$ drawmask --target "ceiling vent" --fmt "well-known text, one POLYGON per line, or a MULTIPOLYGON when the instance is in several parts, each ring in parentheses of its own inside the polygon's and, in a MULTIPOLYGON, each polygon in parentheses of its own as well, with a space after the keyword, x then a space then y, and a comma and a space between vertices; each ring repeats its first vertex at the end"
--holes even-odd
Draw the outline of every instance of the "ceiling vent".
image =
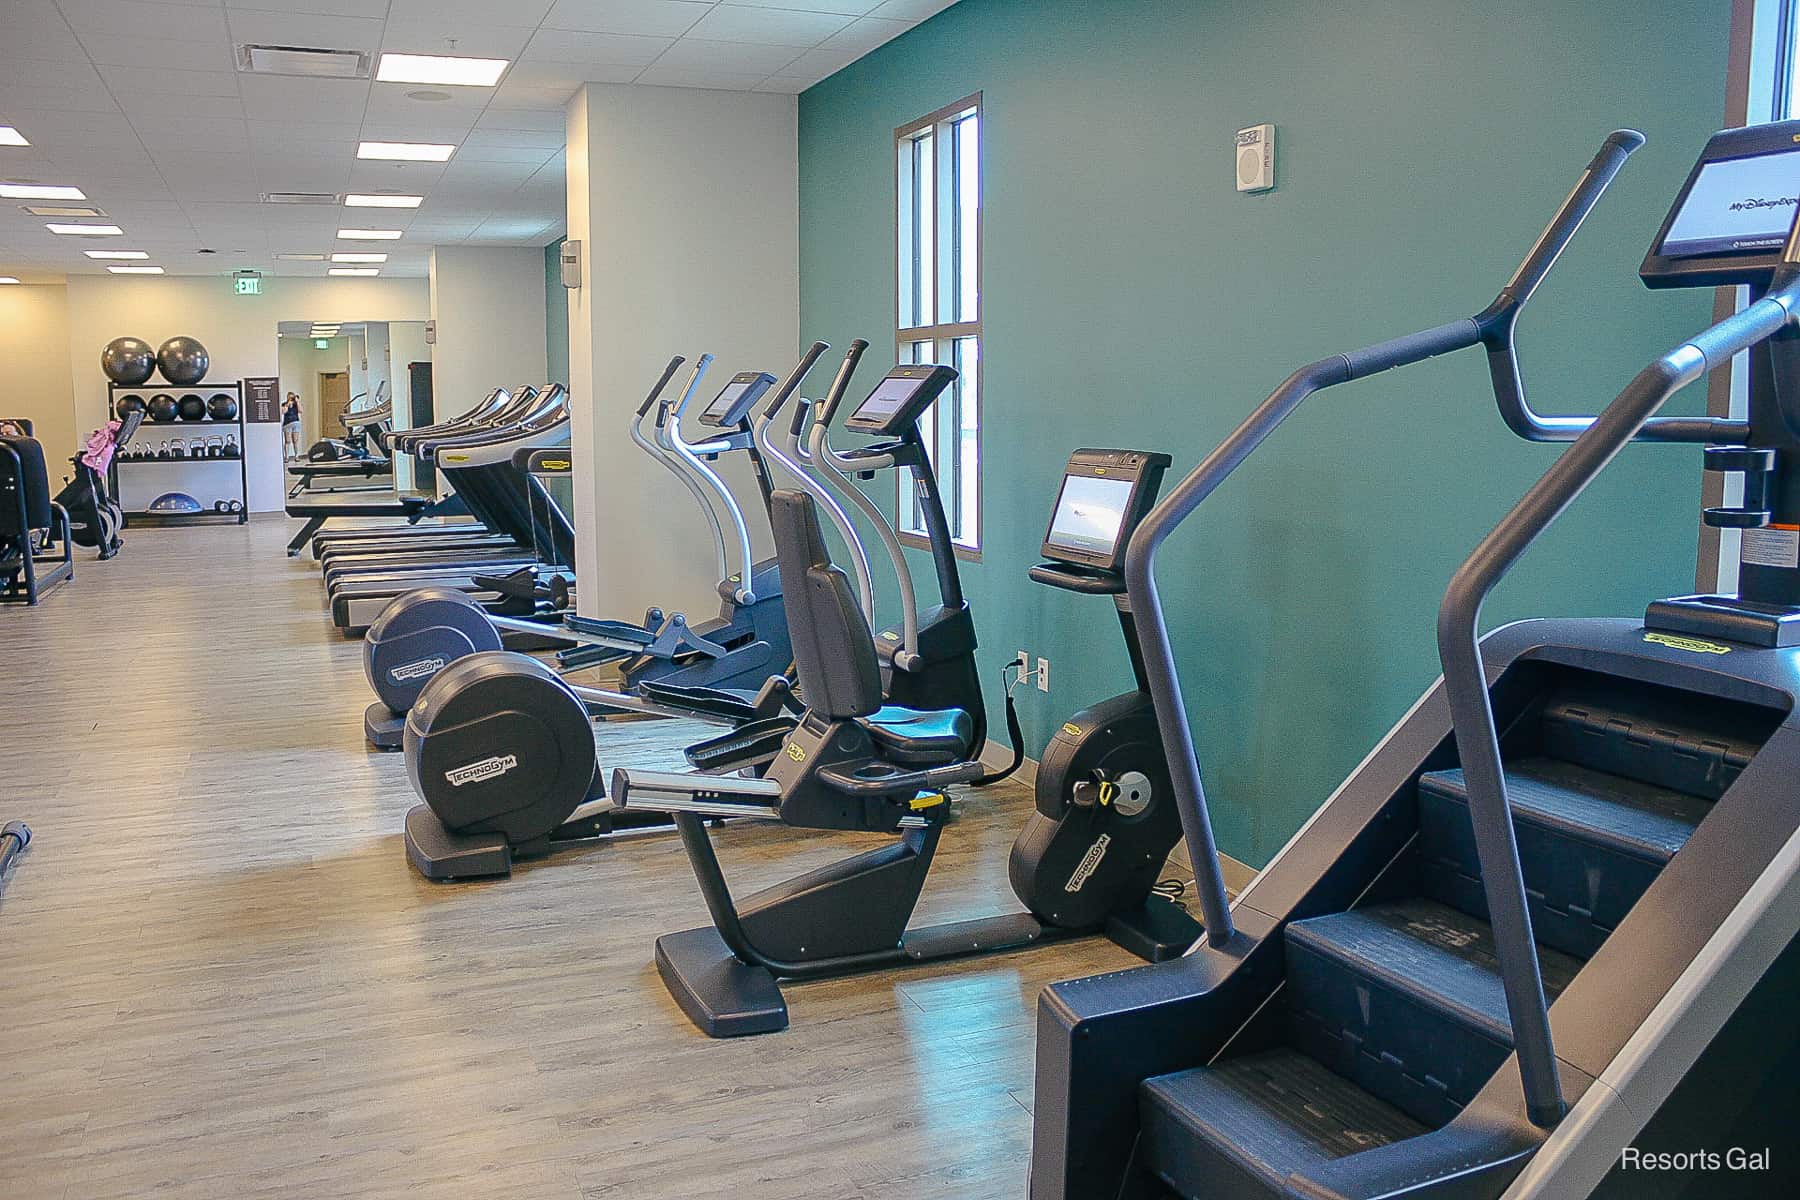
POLYGON ((261 193, 261 202, 269 204, 292 205, 334 206, 339 203, 341 196, 335 193, 275 192, 261 193))
POLYGON ((324 78, 369 78, 372 55, 364 51, 246 44, 238 46, 238 65, 241 72, 324 78))

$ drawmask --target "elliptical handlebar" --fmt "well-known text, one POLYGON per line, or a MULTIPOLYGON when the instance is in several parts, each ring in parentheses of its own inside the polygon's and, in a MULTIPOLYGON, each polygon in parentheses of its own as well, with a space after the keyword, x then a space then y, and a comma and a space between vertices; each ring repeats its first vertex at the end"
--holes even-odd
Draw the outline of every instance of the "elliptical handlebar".
MULTIPOLYGON (((1491 365, 1496 344, 1510 357, 1511 325, 1628 155, 1643 139, 1627 130, 1610 135, 1493 305, 1482 313, 1318 360, 1292 373, 1149 513, 1128 542, 1125 569, 1127 593, 1137 618, 1146 672, 1164 745, 1209 944, 1223 948, 1236 937, 1187 711, 1176 671, 1168 623, 1155 580, 1156 556, 1163 542, 1307 399, 1318 391, 1477 345, 1489 344, 1491 365)), ((1496 381, 1496 395, 1505 416, 1506 406, 1496 381)))
POLYGON ((762 416, 770 421, 808 376, 819 359, 829 348, 829 344, 821 341, 814 341, 790 373, 776 388, 763 407, 762 416))
POLYGON ((866 339, 856 338, 852 342, 828 392, 824 407, 816 419, 827 427, 835 418, 838 409, 848 391, 849 385, 863 355, 870 346, 866 339))
POLYGON ((655 384, 636 411, 636 419, 641 420, 657 402, 669 382, 685 360, 684 356, 675 355, 670 360, 655 384))

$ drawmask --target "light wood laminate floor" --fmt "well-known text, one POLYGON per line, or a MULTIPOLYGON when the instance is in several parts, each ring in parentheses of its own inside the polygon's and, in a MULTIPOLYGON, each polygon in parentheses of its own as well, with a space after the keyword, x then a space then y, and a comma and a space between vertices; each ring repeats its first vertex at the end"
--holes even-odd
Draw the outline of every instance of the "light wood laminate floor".
MULTIPOLYGON (((405 865, 399 829, 412 799, 401 759, 363 748, 360 643, 339 639, 326 617, 314 564, 284 559, 285 520, 259 520, 246 527, 133 530, 119 560, 78 563, 77 578, 34 610, 0 608, 0 820, 25 818, 38 835, 0 896, 0 1195, 10 1200, 399 1197, 702 1198, 809 1200, 1022 1197, 1027 1179, 1035 996, 1044 983, 1134 962, 1101 939, 937 967, 789 987, 794 1027, 771 1037, 717 1043, 699 1036, 667 997, 650 962, 654 936, 707 920, 677 840, 666 835, 563 853, 494 883, 435 886, 405 865)), ((937 921, 1016 908, 1006 881, 1006 851, 1031 798, 1010 783, 970 797, 949 834, 918 917, 937 921)), ((870 844, 870 840, 740 825, 719 837, 724 865, 741 893, 870 844)), ((676 725, 638 722, 599 730, 604 761, 676 766, 683 732, 676 725)))

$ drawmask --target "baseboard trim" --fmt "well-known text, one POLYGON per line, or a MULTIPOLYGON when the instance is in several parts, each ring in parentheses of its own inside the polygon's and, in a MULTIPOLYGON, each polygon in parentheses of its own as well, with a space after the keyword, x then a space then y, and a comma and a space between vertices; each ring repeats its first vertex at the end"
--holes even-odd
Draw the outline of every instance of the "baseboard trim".
MULTIPOLYGON (((1256 869, 1228 855, 1219 853, 1221 873, 1228 892, 1233 898, 1250 884, 1258 873, 1256 869)), ((990 770, 1002 769, 1011 762, 1012 750, 1010 746, 990 739, 985 742, 980 758, 981 763, 990 770)), ((1027 757, 1012 778, 1027 788, 1035 788, 1038 766, 1037 760, 1027 757)), ((1168 861, 1192 875, 1185 843, 1178 844, 1168 861)))

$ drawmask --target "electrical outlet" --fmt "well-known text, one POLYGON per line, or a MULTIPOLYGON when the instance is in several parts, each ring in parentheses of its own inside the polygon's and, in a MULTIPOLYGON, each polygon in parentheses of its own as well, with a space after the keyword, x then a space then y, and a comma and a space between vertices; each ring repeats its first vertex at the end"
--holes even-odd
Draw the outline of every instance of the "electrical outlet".
POLYGON ((1038 690, 1047 694, 1050 690, 1049 680, 1050 676, 1050 661, 1046 658, 1040 656, 1037 660, 1037 668, 1036 673, 1038 690))
POLYGON ((1019 670, 1021 678, 1031 674, 1031 656, 1027 650, 1021 649, 1016 652, 1014 662, 1019 670))

